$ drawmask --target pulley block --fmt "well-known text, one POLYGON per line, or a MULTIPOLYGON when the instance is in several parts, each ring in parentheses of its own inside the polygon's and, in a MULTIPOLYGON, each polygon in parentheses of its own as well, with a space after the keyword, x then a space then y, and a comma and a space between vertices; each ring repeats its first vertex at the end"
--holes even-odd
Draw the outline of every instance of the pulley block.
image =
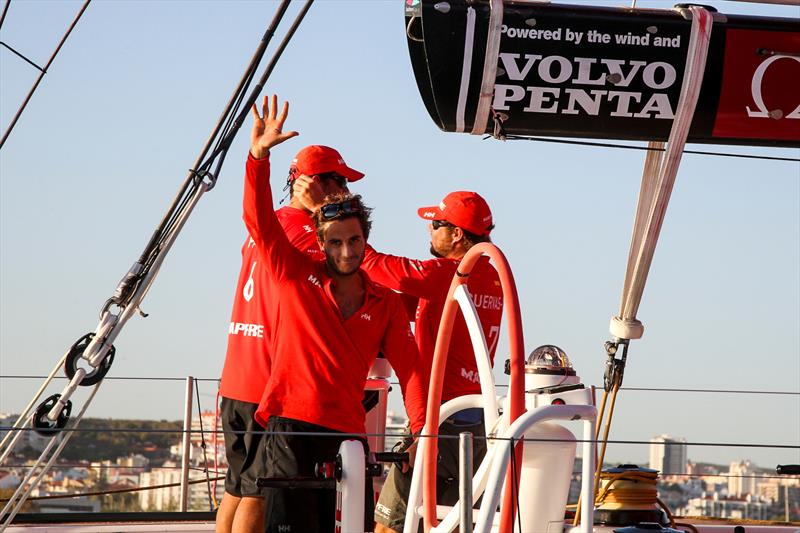
POLYGON ((52 421, 47 418, 48 414, 56 404, 61 397, 61 394, 53 394, 42 402, 37 408, 34 414, 32 425, 35 431, 42 436, 50 436, 56 433, 65 427, 69 419, 72 405, 72 401, 67 401, 64 407, 59 414, 56 420, 52 421))
MULTIPOLYGON (((88 333, 76 341, 71 348, 65 360, 64 369, 65 373, 70 380, 74 377, 78 369, 78 363, 95 334, 93 333, 88 333)), ((111 346, 107 354, 101 363, 84 377, 79 386, 91 386, 97 384, 103 379, 109 370, 113 362, 115 353, 115 347, 111 346)))

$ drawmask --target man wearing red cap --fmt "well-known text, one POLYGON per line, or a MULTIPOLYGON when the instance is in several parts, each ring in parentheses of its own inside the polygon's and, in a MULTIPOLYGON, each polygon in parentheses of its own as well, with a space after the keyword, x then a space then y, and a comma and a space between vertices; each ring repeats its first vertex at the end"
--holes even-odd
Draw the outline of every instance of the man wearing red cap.
MULTIPOLYGON (((318 245, 324 250, 324 260, 316 261, 292 246, 273 211, 262 207, 271 204, 269 149, 298 134, 281 131, 289 109, 286 104, 278 115, 275 95, 270 106, 264 101, 263 116, 253 107, 254 122, 244 190, 243 217, 270 285, 281 287, 272 293, 268 317, 273 334, 269 336, 270 376, 254 417, 266 426, 265 452, 266 462, 265 477, 312 477, 315 464, 334 461, 344 434, 365 434, 365 412, 361 401, 369 367, 381 351, 393 367, 399 379, 412 429, 417 432, 424 426, 426 374, 422 366, 399 295, 375 283, 360 269, 371 224, 368 210, 357 195, 337 194, 313 214, 318 245)), ((331 491, 267 488, 265 496, 268 533, 286 532, 323 533, 334 531, 335 494, 331 491)), ((365 510, 372 511, 371 491, 366 491, 365 510)))
MULTIPOLYGON (((485 200, 477 192, 457 191, 447 195, 438 206, 424 207, 418 210, 419 217, 430 221, 431 252, 437 259, 422 261, 382 254, 368 248, 363 267, 374 280, 402 293, 419 299, 415 319, 415 335, 421 358, 430 369, 443 308, 451 282, 461 260, 469 249, 477 243, 489 241, 493 227, 492 214, 485 200)), ((499 334, 503 307, 502 290, 498 275, 486 257, 482 257, 472 271, 467 285, 482 325, 490 356, 493 360, 499 334)), ((463 316, 458 314, 453 329, 445 371, 442 398, 443 403, 458 396, 480 393, 477 364, 463 316)), ((402 531, 411 479, 411 474, 393 466, 384 485, 375 512, 376 532, 402 531)), ((456 439, 439 439, 440 461, 437 468, 437 500, 444 505, 453 505, 458 498, 458 448, 456 439)), ((438 433, 453 436, 465 431, 484 436, 482 413, 479 409, 467 409, 442 422, 438 433)), ((475 467, 481 461, 486 449, 484 440, 478 438, 475 442, 475 467)))
MULTIPOLYGON (((242 248, 242 260, 229 328, 228 345, 220 386, 221 416, 225 439, 228 467, 223 498, 216 517, 216 533, 263 533, 264 500, 255 484, 256 478, 264 476, 265 461, 262 428, 253 418, 269 377, 270 357, 268 347, 271 334, 269 314, 273 308, 274 292, 267 274, 259 260, 255 242, 249 235, 242 248)), ((323 259, 324 255, 318 243, 311 216, 311 209, 303 203, 304 197, 319 203, 326 195, 347 192, 347 183, 363 178, 363 174, 347 166, 338 151, 325 146, 312 145, 301 150, 291 164, 287 184, 290 189, 290 204, 274 212, 293 247, 317 259, 323 259)), ((259 205, 259 209, 273 210, 270 204, 259 205)))

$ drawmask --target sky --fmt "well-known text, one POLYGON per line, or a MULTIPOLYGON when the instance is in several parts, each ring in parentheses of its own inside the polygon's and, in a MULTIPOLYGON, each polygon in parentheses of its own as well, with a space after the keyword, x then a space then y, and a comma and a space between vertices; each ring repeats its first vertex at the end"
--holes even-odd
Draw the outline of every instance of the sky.
MULTIPOLYGON (((91 3, 0 153, 0 412, 20 412, 42 380, 7 376, 45 376, 76 338, 95 329, 100 307, 141 252, 194 161, 272 17, 276 2, 98 1, 91 3)), ((375 210, 371 244, 381 251, 425 259, 429 235, 415 208, 435 204, 451 190, 475 190, 486 198, 495 215, 494 241, 507 256, 516 279, 522 309, 526 352, 544 343, 562 346, 586 385, 601 385, 609 320, 617 313, 644 156, 643 152, 514 141, 502 142, 440 131, 428 117, 416 87, 405 45, 402 1, 317 1, 275 70, 267 89, 292 102, 287 126, 302 135, 273 150, 273 168, 287 167, 294 153, 307 144, 330 144, 367 177, 353 187, 375 210)), ((800 462, 800 176, 800 163, 685 155, 639 312, 646 334, 630 347, 624 387, 789 392, 794 395, 621 391, 610 439, 644 441, 662 433, 687 439, 690 460, 723 463, 746 458, 763 467, 800 462)), ((227 327, 245 231, 241 218, 242 172, 247 148, 248 122, 232 147, 215 189, 204 196, 175 244, 142 307, 149 318, 134 317, 118 338, 116 360, 87 417, 181 419, 186 375, 200 378, 200 407, 212 410, 225 351, 227 327)), ((80 6, 79 2, 12 2, 0 39, 43 65, 80 6)), ((0 51, 0 127, 6 127, 38 73, 3 47, 0 51)), ((799 17, 800 8, 716 2, 719 11, 799 17)), ((609 460, 646 462, 648 446, 616 444, 609 447, 609 460)), ((722 148, 735 152, 798 158, 800 149, 722 148)), ((507 358, 508 342, 502 339, 496 360, 507 358)), ((47 393, 59 392, 66 381, 52 383, 47 393)), ((638 6, 668 7, 640 0, 638 6)), ((300 7, 294 3, 286 20, 300 7)))

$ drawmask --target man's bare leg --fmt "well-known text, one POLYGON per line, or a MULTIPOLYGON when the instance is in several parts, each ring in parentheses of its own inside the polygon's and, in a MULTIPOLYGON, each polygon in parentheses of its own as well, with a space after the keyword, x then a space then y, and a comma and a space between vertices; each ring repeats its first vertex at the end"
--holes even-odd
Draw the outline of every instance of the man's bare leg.
POLYGON ((242 497, 235 512, 232 527, 232 533, 264 533, 265 529, 265 503, 263 498, 257 497, 242 497))
POLYGON ((215 525, 215 533, 232 533, 232 529, 235 515, 241 499, 227 492, 225 492, 219 507, 217 510, 215 525))
POLYGON ((395 530, 387 527, 381 524, 376 522, 375 526, 374 533, 400 533, 395 530))

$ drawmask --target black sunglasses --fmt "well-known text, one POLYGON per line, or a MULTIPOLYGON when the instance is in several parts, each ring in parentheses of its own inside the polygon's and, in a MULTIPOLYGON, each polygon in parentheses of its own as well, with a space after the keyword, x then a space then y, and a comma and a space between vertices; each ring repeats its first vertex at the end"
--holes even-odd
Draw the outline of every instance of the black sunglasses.
POLYGON ((442 227, 452 227, 454 226, 450 223, 444 220, 431 220, 431 225, 434 230, 438 229, 442 227))
POLYGON ((333 181, 339 188, 343 189, 347 189, 347 181, 345 177, 333 172, 317 174, 321 181, 333 181))
POLYGON ((352 199, 341 202, 328 204, 321 207, 320 210, 323 220, 330 220, 342 215, 351 215, 363 213, 360 203, 356 200, 352 199))

